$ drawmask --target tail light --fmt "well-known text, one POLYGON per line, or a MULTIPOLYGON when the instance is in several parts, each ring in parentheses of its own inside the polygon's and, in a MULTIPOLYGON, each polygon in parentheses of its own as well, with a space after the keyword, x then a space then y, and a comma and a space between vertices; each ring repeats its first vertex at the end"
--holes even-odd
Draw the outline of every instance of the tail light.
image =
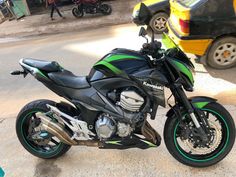
POLYGON ((182 32, 185 33, 189 33, 190 31, 189 24, 189 20, 185 20, 179 19, 179 24, 182 32))

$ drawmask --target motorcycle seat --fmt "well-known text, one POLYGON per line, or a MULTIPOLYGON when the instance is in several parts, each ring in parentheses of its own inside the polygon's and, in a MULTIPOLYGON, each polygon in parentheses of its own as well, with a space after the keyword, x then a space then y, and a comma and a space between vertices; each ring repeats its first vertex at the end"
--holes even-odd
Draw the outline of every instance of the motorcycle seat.
POLYGON ((71 72, 67 70, 64 70, 60 72, 53 72, 48 74, 49 78, 55 82, 58 85, 65 87, 77 89, 87 88, 90 87, 89 82, 88 84, 87 77, 85 76, 76 76, 71 72))
POLYGON ((23 63, 32 67, 34 67, 46 72, 56 72, 61 71, 61 67, 60 66, 57 62, 53 61, 46 61, 34 59, 28 58, 26 58, 22 60, 23 63))

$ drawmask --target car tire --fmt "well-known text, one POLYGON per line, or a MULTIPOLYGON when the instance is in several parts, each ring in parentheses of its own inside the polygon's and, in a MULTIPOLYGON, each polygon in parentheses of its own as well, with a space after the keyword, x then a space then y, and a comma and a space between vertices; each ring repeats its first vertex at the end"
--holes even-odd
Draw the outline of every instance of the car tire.
POLYGON ((150 21, 150 25, 153 30, 156 34, 160 34, 164 32, 167 32, 168 31, 167 26, 166 24, 169 17, 169 15, 167 13, 163 12, 159 12, 155 14, 150 21))
POLYGON ((236 65, 236 37, 231 37, 227 36, 219 39, 215 41, 214 42, 210 48, 207 57, 207 62, 210 67, 217 69, 227 69, 232 67, 236 65))

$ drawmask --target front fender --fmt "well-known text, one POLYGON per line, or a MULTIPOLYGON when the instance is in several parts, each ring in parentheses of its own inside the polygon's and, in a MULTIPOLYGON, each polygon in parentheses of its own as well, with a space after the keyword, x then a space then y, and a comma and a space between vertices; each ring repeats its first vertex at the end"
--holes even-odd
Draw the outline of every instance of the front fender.
MULTIPOLYGON (((194 108, 200 109, 204 107, 210 103, 218 101, 216 99, 208 97, 201 96, 197 96, 195 97, 190 97, 188 100, 190 101, 194 108)), ((177 109, 181 111, 179 112, 181 112, 183 108, 182 108, 177 104, 171 108, 167 113, 166 116, 168 117, 172 117, 175 113, 176 115, 177 109)))
POLYGON ((200 109, 204 107, 208 104, 214 102, 218 101, 217 100, 213 98, 201 96, 195 96, 197 97, 193 97, 189 98, 189 100, 194 107, 200 109))

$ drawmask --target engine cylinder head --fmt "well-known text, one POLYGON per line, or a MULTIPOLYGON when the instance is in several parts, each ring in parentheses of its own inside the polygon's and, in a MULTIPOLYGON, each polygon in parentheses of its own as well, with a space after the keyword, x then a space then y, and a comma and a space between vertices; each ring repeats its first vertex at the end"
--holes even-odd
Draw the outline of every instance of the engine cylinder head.
POLYGON ((124 91, 121 93, 120 100, 120 105, 122 108, 131 112, 138 112, 143 104, 144 103, 144 99, 139 94, 134 91, 130 90, 126 91, 124 91))

